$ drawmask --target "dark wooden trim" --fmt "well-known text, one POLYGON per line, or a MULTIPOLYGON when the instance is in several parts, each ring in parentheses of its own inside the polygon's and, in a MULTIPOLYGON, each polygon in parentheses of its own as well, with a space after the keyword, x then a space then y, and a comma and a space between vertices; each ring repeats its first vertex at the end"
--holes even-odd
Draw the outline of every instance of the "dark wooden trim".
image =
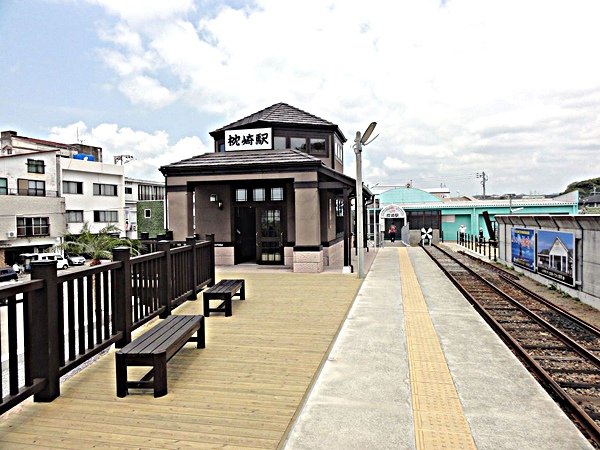
POLYGON ((295 251, 293 252, 317 252, 322 251, 323 247, 322 245, 309 246, 305 246, 299 245, 301 246, 294 246, 293 250, 295 251))
POLYGON ((321 243, 322 247, 329 247, 344 241, 344 236, 342 232, 341 235, 330 241, 325 241, 321 243))
POLYGON ((188 190, 188 186, 186 185, 178 185, 174 186, 166 186, 166 193, 173 192, 187 192, 188 190))
POLYGON ((298 182, 294 182, 293 185, 294 189, 311 188, 318 188, 320 184, 319 182, 315 181, 300 181, 298 182))

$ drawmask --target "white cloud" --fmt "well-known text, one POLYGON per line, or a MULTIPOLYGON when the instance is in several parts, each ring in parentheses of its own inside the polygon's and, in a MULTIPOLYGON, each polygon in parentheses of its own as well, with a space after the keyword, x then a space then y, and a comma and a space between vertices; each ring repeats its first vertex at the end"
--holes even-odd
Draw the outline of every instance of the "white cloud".
POLYGON ((177 99, 178 94, 161 85, 158 80, 145 76, 140 75, 133 77, 124 79, 119 85, 119 89, 126 97, 130 99, 133 104, 155 108, 160 108, 168 105, 177 99))
POLYGON ((383 162, 384 166, 393 170, 402 170, 410 168, 410 164, 407 163, 397 158, 391 157, 386 157, 383 162))
MULTIPOLYGON (((600 13, 600 3, 590 0, 575 0, 569 3, 474 0, 399 2, 372 0, 367 9, 361 2, 308 0, 304 1, 260 0, 237 9, 215 2, 194 3, 190 0, 167 2, 93 0, 118 21, 102 36, 107 45, 100 55, 119 78, 118 87, 133 104, 158 109, 177 101, 222 119, 222 125, 282 100, 338 124, 349 140, 372 120, 378 121, 380 136, 363 155, 366 181, 395 183, 397 176, 405 177, 427 165, 432 185, 461 176, 461 192, 478 192, 479 184, 472 174, 485 170, 498 180, 497 190, 561 190, 563 182, 580 177, 591 150, 599 151, 597 106, 600 98, 600 59, 595 57, 600 30, 596 23, 600 13), (550 167, 528 179, 509 175, 523 154, 568 155, 557 178, 550 167), (445 166, 431 163, 447 159, 445 166)), ((353 175, 352 161, 346 161, 346 173, 353 175)))
POLYGON ((88 0, 88 2, 102 6, 108 13, 116 15, 123 20, 134 24, 138 24, 160 20, 167 20, 171 18, 194 10, 195 6, 193 0, 128 0, 124 1, 120 0, 88 0))
POLYGON ((77 142, 77 135, 84 144, 103 147, 103 162, 114 163, 114 156, 121 155, 131 155, 135 158, 128 163, 125 172, 126 176, 133 178, 152 180, 161 180, 164 176, 158 171, 159 167, 184 159, 212 151, 196 136, 182 138, 173 144, 170 143, 169 136, 165 131, 156 131, 152 133, 136 130, 126 127, 120 127, 116 124, 105 123, 88 130, 88 126, 82 122, 78 122, 61 127, 52 127, 47 138, 54 141, 73 143, 77 142))

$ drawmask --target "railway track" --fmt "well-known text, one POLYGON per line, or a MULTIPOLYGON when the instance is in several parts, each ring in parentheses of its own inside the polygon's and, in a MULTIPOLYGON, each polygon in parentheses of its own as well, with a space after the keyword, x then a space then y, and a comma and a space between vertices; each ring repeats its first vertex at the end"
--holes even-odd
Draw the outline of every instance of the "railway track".
POLYGON ((474 261, 468 256, 449 252, 437 246, 422 247, 490 325, 570 416, 596 448, 600 448, 600 330, 588 324, 521 286, 517 281, 518 277, 492 265, 474 261))

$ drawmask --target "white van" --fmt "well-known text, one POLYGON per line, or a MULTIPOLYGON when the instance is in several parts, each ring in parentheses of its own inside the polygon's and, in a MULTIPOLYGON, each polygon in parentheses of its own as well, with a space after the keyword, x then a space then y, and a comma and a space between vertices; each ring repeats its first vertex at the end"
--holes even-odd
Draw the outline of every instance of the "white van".
POLYGON ((48 261, 50 260, 55 261, 58 269, 65 269, 69 267, 68 261, 59 253, 25 253, 19 255, 20 264, 24 267, 26 271, 31 271, 31 262, 36 261, 48 261))

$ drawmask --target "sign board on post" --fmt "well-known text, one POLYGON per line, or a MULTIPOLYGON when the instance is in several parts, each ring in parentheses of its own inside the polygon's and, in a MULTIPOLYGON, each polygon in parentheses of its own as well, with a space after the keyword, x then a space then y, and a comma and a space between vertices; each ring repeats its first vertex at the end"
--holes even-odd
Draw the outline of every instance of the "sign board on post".
POLYGON ((513 264, 531 271, 535 271, 535 231, 532 229, 512 227, 511 230, 511 259, 513 264))
POLYGON ((550 230, 539 230, 537 233, 537 271, 539 274, 570 286, 574 286, 575 282, 575 238, 573 233, 550 230))
POLYGON ((244 150, 261 150, 272 149, 272 128, 258 128, 254 129, 227 130, 225 132, 225 151, 244 150))

